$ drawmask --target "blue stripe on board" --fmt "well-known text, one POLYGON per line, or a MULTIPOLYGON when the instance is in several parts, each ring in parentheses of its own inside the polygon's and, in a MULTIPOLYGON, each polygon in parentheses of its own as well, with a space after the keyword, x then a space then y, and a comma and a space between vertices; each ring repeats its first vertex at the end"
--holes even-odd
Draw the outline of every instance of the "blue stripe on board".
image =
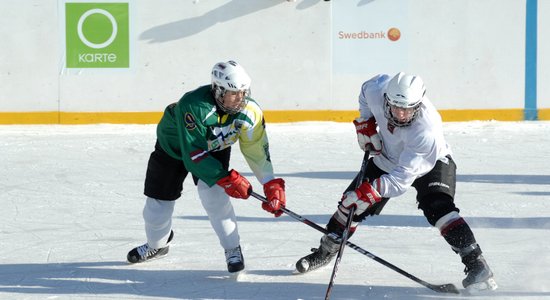
POLYGON ((526 24, 525 65, 525 92, 524 115, 525 120, 538 120, 537 109, 537 5, 537 0, 526 0, 526 24))

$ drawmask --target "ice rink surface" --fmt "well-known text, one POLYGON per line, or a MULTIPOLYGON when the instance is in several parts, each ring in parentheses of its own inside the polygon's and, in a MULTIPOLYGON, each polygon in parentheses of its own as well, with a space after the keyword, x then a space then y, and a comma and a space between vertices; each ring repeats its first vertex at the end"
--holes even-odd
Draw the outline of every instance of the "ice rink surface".
MULTIPOLYGON (((0 126, 0 153, 2 157, 0 172, 0 299, 324 299, 333 264, 306 275, 293 275, 294 262, 319 244, 320 233, 286 215, 276 219, 261 209, 258 199, 232 200, 238 217, 241 239, 247 271, 236 280, 228 275, 222 250, 204 212, 190 178, 184 183, 184 196, 177 201, 173 226, 176 235, 167 257, 142 264, 130 265, 126 263, 126 252, 145 241, 141 212, 144 204, 143 183, 147 161, 155 140, 155 125, 46 125, 42 126, 0 126)), ((550 122, 465 122, 445 124, 446 136, 453 149, 458 168, 457 205, 472 228, 499 285, 495 292, 474 296, 438 294, 349 248, 344 253, 331 299, 550 299, 550 122)), ((277 174, 286 180, 288 209, 324 226, 334 211, 341 194, 360 168, 362 155, 356 143, 355 131, 351 123, 306 122, 287 124, 268 124, 272 159, 277 174)), ((416 206, 414 189, 389 201, 381 215, 365 220, 351 241, 419 278, 434 284, 453 283, 458 286, 463 278, 463 266, 436 229, 430 227, 416 206)), ((233 148, 231 166, 249 178, 258 193, 262 190, 237 148, 233 148)))

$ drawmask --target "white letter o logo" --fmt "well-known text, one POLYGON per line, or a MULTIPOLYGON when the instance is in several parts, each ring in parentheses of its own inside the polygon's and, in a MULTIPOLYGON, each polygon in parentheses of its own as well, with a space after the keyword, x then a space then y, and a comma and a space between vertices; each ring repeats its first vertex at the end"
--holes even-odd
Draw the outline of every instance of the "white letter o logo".
POLYGON ((81 41, 86 45, 91 48, 97 49, 101 49, 107 47, 113 42, 116 37, 118 28, 117 27, 117 23, 114 17, 108 11, 101 9, 92 9, 85 12, 80 18, 78 22, 77 29, 78 35, 81 41), (93 43, 88 40, 84 35, 82 31, 82 27, 85 20, 92 14, 101 14, 107 17, 111 21, 112 25, 112 33, 108 40, 100 44, 93 43))

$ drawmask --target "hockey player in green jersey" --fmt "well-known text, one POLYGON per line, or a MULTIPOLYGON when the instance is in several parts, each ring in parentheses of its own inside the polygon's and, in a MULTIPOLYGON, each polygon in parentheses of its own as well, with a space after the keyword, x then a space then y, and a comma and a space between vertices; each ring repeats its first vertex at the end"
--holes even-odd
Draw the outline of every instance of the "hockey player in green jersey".
POLYGON ((171 223, 175 202, 181 195, 183 182, 190 172, 192 176, 202 204, 225 252, 228 271, 232 273, 244 270, 244 260, 241 249, 235 213, 229 197, 247 199, 251 192, 251 185, 247 179, 234 170, 229 170, 231 145, 238 142, 242 153, 258 181, 262 184, 268 202, 262 204, 262 208, 278 217, 282 214, 281 208, 286 202, 284 180, 280 178, 275 178, 270 157, 263 113, 256 101, 250 98, 250 89, 251 79, 242 66, 233 61, 215 63, 211 74, 212 82, 187 93, 177 102, 168 106, 157 128, 157 141, 148 163, 145 182, 145 192, 146 200, 143 213, 147 243, 133 249, 128 253, 127 258, 130 263, 138 263, 167 254, 170 243, 174 235, 171 223))

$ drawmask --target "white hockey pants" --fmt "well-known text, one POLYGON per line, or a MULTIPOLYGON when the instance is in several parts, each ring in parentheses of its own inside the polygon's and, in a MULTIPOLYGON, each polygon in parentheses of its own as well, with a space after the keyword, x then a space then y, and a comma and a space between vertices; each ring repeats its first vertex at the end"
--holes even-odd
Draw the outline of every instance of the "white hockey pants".
MULTIPOLYGON (((203 181, 199 180, 197 187, 200 200, 209 218, 210 223, 218 237, 221 246, 225 249, 231 249, 239 246, 240 242, 235 213, 229 197, 221 187, 217 185, 210 187, 203 181)), ((165 201, 147 197, 143 212, 143 216, 145 224, 145 230, 149 246, 153 248, 160 248, 165 247, 172 227, 172 217, 174 209, 175 201, 165 201)))
POLYGON ((204 208, 209 218, 211 224, 218 237, 221 246, 225 249, 231 249, 239 246, 240 242, 235 213, 229 197, 221 187, 217 185, 210 187, 205 183, 203 181, 199 180, 197 185, 199 197, 204 208))
POLYGON ((160 248, 165 247, 171 230, 172 222, 172 216, 174 209, 175 201, 164 201, 148 197, 147 197, 143 212, 143 218, 145 222, 145 230, 149 246, 153 248, 160 248))

